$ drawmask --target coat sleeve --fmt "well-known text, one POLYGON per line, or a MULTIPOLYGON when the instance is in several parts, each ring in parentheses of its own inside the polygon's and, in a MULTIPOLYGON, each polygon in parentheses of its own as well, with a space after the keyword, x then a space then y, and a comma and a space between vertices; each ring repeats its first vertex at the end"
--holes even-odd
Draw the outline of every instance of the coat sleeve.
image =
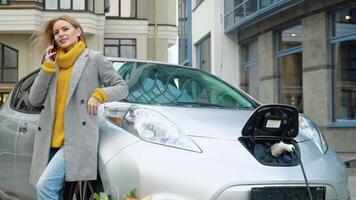
POLYGON ((116 101, 126 98, 128 94, 128 87, 125 81, 118 74, 113 67, 111 62, 107 60, 104 56, 100 55, 98 55, 97 63, 100 83, 105 87, 102 88, 107 98, 107 102, 116 101))
POLYGON ((48 92, 50 82, 54 74, 54 73, 46 71, 42 68, 41 69, 38 75, 35 79, 34 82, 31 87, 29 95, 29 100, 32 106, 39 106, 43 105, 45 99, 48 92))

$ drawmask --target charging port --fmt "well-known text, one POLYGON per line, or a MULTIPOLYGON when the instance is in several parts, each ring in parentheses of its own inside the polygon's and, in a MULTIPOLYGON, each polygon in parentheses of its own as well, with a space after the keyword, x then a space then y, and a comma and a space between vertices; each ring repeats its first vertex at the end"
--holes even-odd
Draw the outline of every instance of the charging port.
MULTIPOLYGON (((256 138, 254 142, 253 142, 251 138, 241 137, 240 136, 239 140, 244 147, 250 152, 257 161, 264 165, 271 166, 295 166, 299 165, 299 161, 298 159, 293 152, 291 152, 285 151, 278 156, 276 157, 272 155, 271 150, 271 146, 281 141, 271 138, 256 138)), ((294 151, 299 154, 299 149, 298 145, 294 145, 295 148, 294 151)), ((292 144, 292 142, 284 141, 284 143, 288 144, 292 144)))
POLYGON ((258 107, 248 120, 242 130, 242 136, 238 139, 244 147, 262 164, 270 166, 295 166, 299 164, 299 161, 294 152, 300 154, 299 148, 293 138, 297 136, 299 131, 299 114, 296 108, 288 105, 273 104, 269 105, 265 105, 258 107), (273 145, 277 146, 280 144, 286 149, 277 153, 270 151, 273 145))

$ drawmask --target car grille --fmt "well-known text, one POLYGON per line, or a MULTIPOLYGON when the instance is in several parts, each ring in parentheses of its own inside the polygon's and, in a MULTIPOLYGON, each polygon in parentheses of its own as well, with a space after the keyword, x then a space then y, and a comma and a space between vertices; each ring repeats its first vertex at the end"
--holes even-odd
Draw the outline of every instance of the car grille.
MULTIPOLYGON (((308 191, 306 187, 256 187, 251 189, 251 200, 306 200, 310 199, 309 196, 308 191)), ((311 192, 312 194, 313 200, 325 200, 326 187, 310 187, 311 192)))

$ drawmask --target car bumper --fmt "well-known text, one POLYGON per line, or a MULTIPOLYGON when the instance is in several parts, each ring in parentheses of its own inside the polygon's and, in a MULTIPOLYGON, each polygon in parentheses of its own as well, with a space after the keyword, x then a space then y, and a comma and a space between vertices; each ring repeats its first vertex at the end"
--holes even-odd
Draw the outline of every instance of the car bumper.
MULTIPOLYGON (((137 188, 141 197, 151 194, 154 200, 167 199, 187 200, 206 199, 226 200, 239 199, 250 199, 251 187, 280 186, 306 186, 300 166, 288 167, 273 167, 261 165, 238 141, 210 139, 206 138, 194 138, 195 142, 200 146, 203 152, 199 153, 164 146, 141 141, 128 146, 123 149, 105 165, 101 173, 105 177, 103 181, 114 199, 124 196, 133 188, 137 188)), ((326 186, 326 200, 338 199, 343 200, 349 199, 349 193, 347 185, 347 174, 343 163, 334 152, 330 150, 323 155, 313 146, 311 141, 307 141, 300 144, 301 153, 303 162, 310 186, 326 186)))

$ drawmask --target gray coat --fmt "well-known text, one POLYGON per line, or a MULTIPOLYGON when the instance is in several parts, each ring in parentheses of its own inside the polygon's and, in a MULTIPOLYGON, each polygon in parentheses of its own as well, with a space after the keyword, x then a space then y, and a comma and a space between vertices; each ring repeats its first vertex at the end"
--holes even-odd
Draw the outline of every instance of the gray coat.
MULTIPOLYGON (((64 121, 64 147, 66 166, 66 181, 93 180, 97 179, 97 154, 99 134, 98 121, 97 116, 92 116, 87 113, 87 103, 92 94, 95 89, 104 85, 103 89, 107 97, 107 101, 114 101, 122 99, 126 97, 128 93, 128 89, 126 84, 113 68, 111 63, 103 56, 98 53, 85 49, 74 64, 67 96, 64 121)), ((33 153, 30 177, 30 183, 36 185, 38 180, 48 163, 52 134, 52 128, 54 120, 55 104, 57 77, 59 69, 57 65, 55 74, 45 72, 41 69, 32 86, 29 96, 31 104, 35 106, 44 106, 39 119, 38 129, 36 132, 33 153)))

